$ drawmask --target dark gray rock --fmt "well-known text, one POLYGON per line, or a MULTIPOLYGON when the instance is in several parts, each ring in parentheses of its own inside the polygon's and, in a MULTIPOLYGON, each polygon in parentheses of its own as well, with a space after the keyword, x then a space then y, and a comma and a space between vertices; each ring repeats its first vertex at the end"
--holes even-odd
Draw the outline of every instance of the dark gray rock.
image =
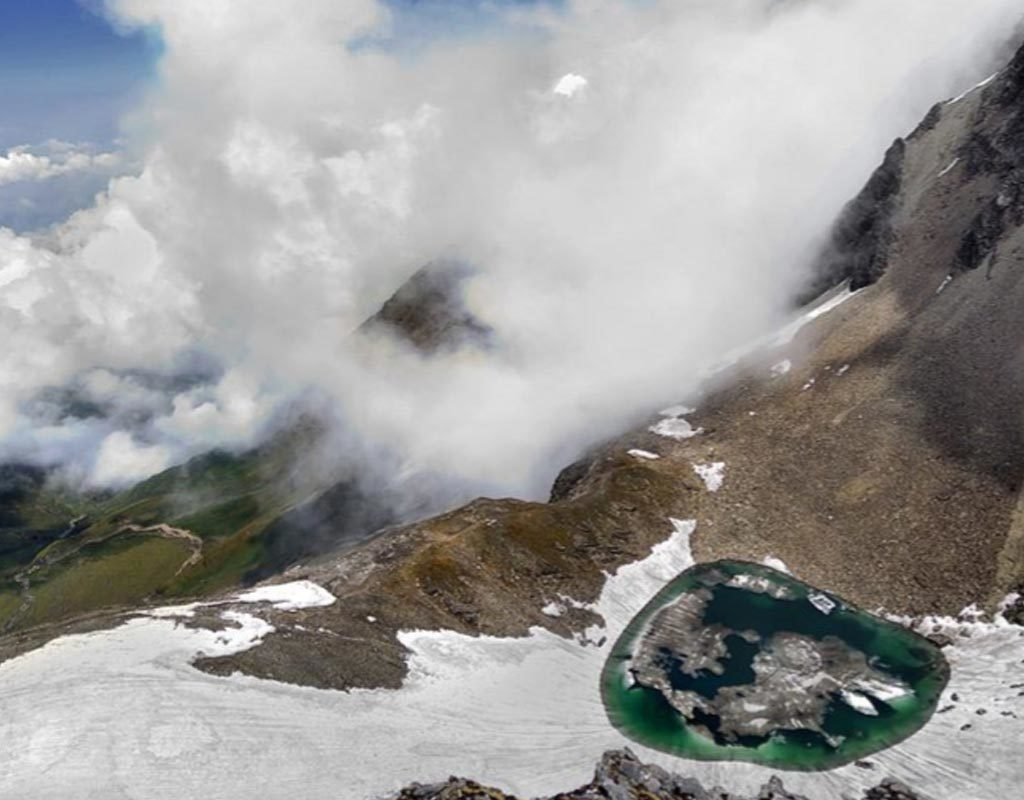
POLYGON ((466 307, 463 296, 463 285, 474 273, 467 265, 456 261, 437 261, 429 264, 413 274, 360 330, 364 332, 387 332, 427 353, 469 345, 488 347, 493 335, 493 330, 474 316, 466 307))
POLYGON ((869 789, 865 796, 865 800, 921 800, 920 796, 915 793, 911 788, 900 782, 890 778, 883 781, 879 786, 869 789))
MULTIPOLYGON (((719 787, 706 788, 694 779, 672 774, 660 767, 642 763, 630 749, 606 752, 596 768, 593 780, 583 787, 553 796, 550 800, 827 800, 827 798, 810 798, 789 792, 780 776, 773 776, 753 797, 732 794, 719 787)), ((517 800, 512 796, 468 780, 452 777, 447 783, 430 785, 414 784, 394 796, 392 800, 517 800)), ((925 800, 909 787, 891 778, 887 778, 863 795, 863 800, 925 800)))
MULTIPOLYGON (((834 226, 828 243, 818 259, 809 283, 797 300, 801 306, 835 285, 849 281, 851 290, 856 290, 876 282, 885 271, 889 248, 893 238, 893 216, 901 189, 906 145, 904 139, 896 139, 888 150, 881 165, 877 168, 861 191, 844 209, 834 226)), ((936 116, 931 123, 933 127, 939 120, 936 116)))

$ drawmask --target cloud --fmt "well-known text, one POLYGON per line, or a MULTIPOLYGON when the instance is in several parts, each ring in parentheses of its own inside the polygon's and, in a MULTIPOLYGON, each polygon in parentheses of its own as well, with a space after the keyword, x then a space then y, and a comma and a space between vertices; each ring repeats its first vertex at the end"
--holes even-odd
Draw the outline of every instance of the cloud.
POLYGON ((1020 15, 1016 0, 870 2, 777 2, 773 0, 590 0, 513 10, 503 24, 406 53, 372 45, 374 32, 394 21, 387 7, 372 0, 240 3, 229 0, 110 0, 108 8, 121 25, 159 28, 165 45, 158 86, 133 115, 131 151, 146 154, 138 174, 115 178, 98 202, 41 239, 0 232, 0 452, 60 453, 98 481, 122 479, 227 441, 233 447, 258 439, 281 405, 312 394, 325 401, 350 454, 374 453, 385 479, 415 487, 444 485, 449 499, 478 491, 541 496, 555 471, 581 448, 694 389, 698 374, 730 349, 777 324, 831 218, 867 177, 891 139, 911 129, 935 100, 955 94, 992 71, 992 54, 1020 15), (387 342, 357 345, 350 333, 414 270, 440 256, 456 256, 480 269, 467 288, 467 304, 496 332, 493 349, 423 357, 387 342), (94 438, 59 435, 60 421, 35 422, 24 410, 38 392, 89 372, 178 374, 184 355, 197 353, 222 368, 185 389, 167 385, 134 430, 104 428, 98 463, 94 438), (574 90, 555 91, 571 75, 574 90))
POLYGON ((557 81, 552 91, 556 94, 567 97, 571 97, 586 87, 588 82, 585 77, 572 73, 567 73, 557 81))
POLYGON ((92 477, 95 483, 106 486, 122 486, 129 485, 170 467, 170 452, 167 448, 157 445, 143 445, 135 442, 130 434, 120 431, 109 434, 100 445, 92 477))
POLYGON ((123 166, 121 155, 111 152, 97 153, 62 142, 55 141, 46 144, 44 153, 32 152, 42 148, 33 148, 27 145, 10 149, 5 155, 0 155, 0 186, 22 182, 36 182, 43 181, 77 172, 112 173, 123 166))

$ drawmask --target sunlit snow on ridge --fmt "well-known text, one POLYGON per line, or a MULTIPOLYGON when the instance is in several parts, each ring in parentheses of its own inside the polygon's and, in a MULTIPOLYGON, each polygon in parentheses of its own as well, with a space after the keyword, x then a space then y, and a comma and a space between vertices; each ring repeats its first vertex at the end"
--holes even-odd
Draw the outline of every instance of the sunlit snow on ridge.
POLYGON ((240 602, 251 603, 267 602, 280 610, 296 610, 307 608, 328 606, 336 602, 336 598, 329 592, 311 581, 304 580, 289 583, 263 586, 239 595, 236 600, 240 602))
POLYGON ((193 618, 198 608, 241 603, 253 604, 268 603, 278 610, 293 611, 309 608, 324 607, 336 603, 336 598, 324 588, 308 580, 302 580, 286 583, 261 586, 234 596, 226 600, 190 603, 185 605, 167 606, 146 610, 144 614, 156 618, 193 618))
POLYGON ((1000 72, 996 72, 959 95, 947 101, 947 105, 953 105, 959 102, 977 90, 983 88, 989 84, 999 76, 1000 72))

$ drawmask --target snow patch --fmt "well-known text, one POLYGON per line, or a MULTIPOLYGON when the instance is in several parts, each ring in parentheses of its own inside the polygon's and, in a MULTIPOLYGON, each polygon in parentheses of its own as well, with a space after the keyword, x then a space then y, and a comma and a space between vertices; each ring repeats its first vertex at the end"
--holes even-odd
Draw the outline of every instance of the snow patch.
POLYGON ((786 359, 779 362, 771 367, 771 373, 772 377, 780 377, 789 373, 792 368, 792 363, 790 359, 786 359))
POLYGON ((780 346, 790 343, 801 329, 811 322, 829 313, 859 294, 863 289, 851 292, 845 283, 811 309, 805 312, 771 338, 768 343, 775 346, 780 346))
POLYGON ((542 613, 548 616, 557 618, 562 616, 566 610, 563 605, 557 602, 550 602, 541 609, 542 613))
POLYGON ((336 602, 335 596, 315 583, 306 580, 291 583, 263 586, 237 596, 235 601, 246 603, 271 603, 275 609, 289 611, 328 606, 336 602))
POLYGON ((836 372, 836 376, 840 377, 846 374, 850 370, 851 366, 850 364, 843 364, 836 372))
POLYGON ((995 79, 1001 73, 997 72, 990 76, 961 94, 948 101, 946 105, 952 105, 959 102, 978 89, 985 87, 995 79))
POLYGON ((828 313, 857 295, 864 290, 850 291, 848 281, 827 294, 815 306, 799 315, 776 332, 755 339, 728 352, 723 358, 711 365, 702 372, 702 378, 706 380, 729 369, 753 353, 781 348, 791 343, 801 329, 814 320, 828 313))
POLYGON ((941 178, 950 172, 956 167, 960 160, 957 156, 948 166, 943 169, 938 173, 937 177, 941 178))
POLYGON ((195 610, 203 605, 195 602, 186 605, 170 606, 161 607, 144 611, 147 616, 155 618, 191 618, 195 616, 195 610))
POLYGON ((570 609, 580 609, 593 610, 592 604, 579 601, 565 594, 560 594, 557 601, 552 601, 542 608, 542 613, 552 617, 560 617, 570 609))
POLYGON ((682 418, 675 418, 671 419, 664 419, 648 429, 658 435, 678 441, 683 441, 694 437, 704 432, 702 428, 695 428, 686 420, 682 418))
POLYGON ((714 463, 696 464, 693 465, 694 472, 703 480, 708 491, 715 493, 723 486, 726 465, 725 462, 712 462, 714 463))
POLYGON ((942 293, 953 280, 953 276, 950 274, 945 277, 943 281, 937 289, 935 294, 937 295, 942 293))
POLYGON ((647 460, 651 461, 660 459, 659 455, 645 450, 637 449, 632 449, 628 451, 628 455, 641 460, 647 460))
POLYGON ((264 637, 275 630, 274 626, 261 619, 250 614, 233 611, 226 611, 221 614, 222 618, 229 622, 234 623, 234 627, 229 627, 215 633, 215 646, 211 649, 200 650, 196 655, 205 656, 223 656, 235 654, 252 648, 261 643, 264 637))
POLYGON ((763 565, 781 572, 792 575, 792 573, 786 564, 782 560, 772 556, 767 556, 762 561, 763 565))

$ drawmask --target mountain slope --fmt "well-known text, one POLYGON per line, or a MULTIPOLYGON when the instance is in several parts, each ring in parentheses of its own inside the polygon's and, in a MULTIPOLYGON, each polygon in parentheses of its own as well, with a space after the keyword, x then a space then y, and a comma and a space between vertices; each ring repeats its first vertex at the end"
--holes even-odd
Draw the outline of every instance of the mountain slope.
MULTIPOLYGON (((562 473, 550 505, 488 500, 394 532, 356 553, 322 560, 291 572, 323 583, 348 602, 312 612, 315 624, 346 631, 369 613, 385 623, 372 629, 373 652, 388 650, 387 664, 401 664, 401 647, 389 636, 395 628, 426 627, 518 636, 535 623, 562 632, 583 630, 589 619, 545 618, 538 608, 561 593, 587 603, 601 586, 599 569, 612 570, 656 542, 657 521, 672 516, 698 520, 694 543, 697 559, 781 559, 805 580, 837 591, 862 606, 906 614, 955 613, 973 602, 991 607, 1024 580, 1019 502, 1024 470, 1024 418, 1020 411, 1024 296, 1020 182, 1024 161, 1016 135, 1024 115, 1024 50, 1001 75, 952 103, 938 105, 911 136, 893 146, 879 172, 841 218, 818 271, 819 287, 850 280, 861 290, 828 298, 829 313, 813 312, 794 339, 785 334, 720 374, 694 414, 676 408, 658 424, 624 435, 562 473), (706 488, 696 468, 707 474, 718 464, 724 480, 717 492, 706 488)), ((264 647, 235 656, 216 669, 262 672, 261 662, 273 661, 276 674, 306 675, 301 650, 271 639, 264 647)), ((358 645, 331 668, 344 678, 338 685, 395 685, 401 676, 390 668, 376 673, 358 645)))
MULTIPOLYGON (((537 624, 567 635, 594 622, 578 609, 555 619, 540 609, 563 594, 583 604, 596 598, 605 574, 642 556, 663 536, 666 517, 698 520, 693 543, 698 560, 779 558, 812 584, 828 587, 863 606, 910 614, 955 613, 973 602, 992 606, 1024 580, 1024 525, 1018 511, 1024 468, 1024 420, 1018 408, 1022 389, 1021 244, 1023 154, 1017 133, 1024 124, 1024 50, 1000 76, 953 102, 936 106, 915 133, 891 147, 881 167, 839 220, 813 280, 817 289, 848 281, 863 288, 851 295, 840 288, 799 324, 716 376, 698 411, 684 415, 681 408, 611 442, 562 472, 549 504, 482 499, 440 517, 385 532, 368 543, 291 568, 288 574, 319 581, 346 602, 308 612, 310 624, 354 637, 345 647, 271 635, 261 647, 203 666, 222 673, 236 669, 325 686, 397 686, 405 673, 403 650, 394 633, 412 627, 517 636, 537 624), (710 492, 698 470, 721 471, 722 487, 710 492)), ((318 522, 323 548, 341 531, 328 505, 318 522)), ((229 585, 199 579, 185 589, 229 585)))

